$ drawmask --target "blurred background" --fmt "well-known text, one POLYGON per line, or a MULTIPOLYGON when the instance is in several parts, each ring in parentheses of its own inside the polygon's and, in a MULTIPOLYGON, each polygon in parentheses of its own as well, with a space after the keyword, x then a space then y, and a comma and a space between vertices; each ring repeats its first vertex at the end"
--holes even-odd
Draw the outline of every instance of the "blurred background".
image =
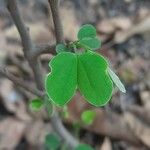
MULTIPOLYGON (((85 102, 78 92, 76 94, 73 99, 68 105, 68 110, 58 110, 68 114, 61 116, 65 126, 69 129, 71 133, 78 137, 80 141, 91 145, 98 150, 150 150, 150 1, 148 0, 61 0, 60 6, 60 10, 64 31, 66 41, 72 41, 76 39, 76 35, 81 25, 88 23, 93 25, 97 28, 98 36, 102 42, 102 48, 97 51, 109 59, 112 66, 125 85, 127 90, 127 94, 121 94, 116 88, 111 101, 106 107, 100 108, 95 108, 85 102), (91 109, 95 111, 96 115, 91 126, 84 125, 81 121, 80 114, 86 109, 91 109)), ((38 150, 45 149, 44 142, 46 134, 53 132, 51 125, 44 111, 34 112, 29 109, 29 100, 35 98, 35 96, 14 85, 12 82, 0 75, 0 150, 38 150)), ((20 38, 15 26, 7 10, 4 5, 4 0, 0 0, 0 66, 6 66, 14 75, 22 78, 31 85, 34 85, 33 75, 26 60, 24 59, 22 49, 20 38)), ((22 16, 26 24, 29 28, 32 38, 35 43, 54 43, 55 40, 53 24, 51 14, 47 0, 18 0, 19 8, 22 16)), ((46 73, 48 68, 47 64, 52 57, 51 53, 40 57, 46 73)))

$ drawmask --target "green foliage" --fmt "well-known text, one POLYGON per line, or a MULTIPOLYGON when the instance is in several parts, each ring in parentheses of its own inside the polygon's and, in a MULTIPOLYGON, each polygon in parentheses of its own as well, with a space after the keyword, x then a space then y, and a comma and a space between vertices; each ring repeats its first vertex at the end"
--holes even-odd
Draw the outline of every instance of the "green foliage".
POLYGON ((100 39, 94 38, 96 37, 92 38, 88 37, 90 38, 84 38, 79 41, 79 43, 87 46, 91 49, 95 50, 96 49, 100 48, 101 44, 102 43, 98 40, 100 39))
POLYGON ((87 25, 83 25, 80 29, 78 33, 78 39, 81 40, 81 39, 89 37, 92 38, 96 37, 96 31, 95 27, 89 24, 85 24, 87 25))
POLYGON ((77 146, 74 150, 95 150, 93 148, 86 144, 81 144, 77 146))
POLYGON ((108 72, 112 80, 119 89, 121 92, 126 93, 126 90, 124 86, 117 75, 109 68, 108 67, 108 72))
POLYGON ((39 99, 41 98, 35 98, 37 99, 33 99, 30 103, 29 105, 31 110, 35 111, 39 111, 43 105, 44 105, 43 100, 39 99))
POLYGON ((104 106, 110 99, 112 95, 113 87, 113 82, 117 85, 122 92, 125 92, 125 88, 119 79, 109 68, 107 60, 102 56, 92 51, 102 46, 100 42, 96 36, 96 30, 93 25, 83 25, 80 29, 78 33, 78 41, 70 42, 67 46, 63 44, 59 44, 55 47, 58 54, 50 61, 49 65, 51 68, 51 73, 48 74, 46 78, 45 86, 49 99, 59 106, 63 106, 70 101, 74 94, 77 87, 81 93, 86 99, 89 103, 95 106, 104 106), (80 48, 85 51, 79 52, 78 51, 80 48), (74 53, 70 51, 74 50, 74 53), (69 50, 70 52, 65 52, 69 50))
POLYGON ((80 55, 78 55, 78 65, 77 69, 78 69, 77 73, 77 77, 78 87, 80 91, 89 103, 90 103, 95 106, 103 106, 110 100, 112 93, 113 88, 113 84, 107 72, 106 72, 108 65, 107 61, 101 56, 93 52, 88 52, 80 55))
POLYGON ((61 142, 59 136, 55 135, 57 134, 52 133, 50 134, 48 134, 45 138, 45 143, 46 147, 50 150, 57 150, 61 144, 61 142))
POLYGON ((83 123, 87 125, 91 125, 92 124, 94 120, 96 115, 95 111, 89 110, 84 111, 81 115, 81 119, 83 123))
POLYGON ((59 53, 63 52, 67 52, 68 50, 65 44, 60 44, 56 45, 56 52, 59 53))
POLYGON ((76 55, 72 53, 68 52, 62 52, 53 58, 50 62, 50 64, 49 64, 52 70, 50 74, 49 73, 46 79, 46 90, 49 97, 55 104, 59 106, 63 106, 71 99, 74 94, 76 89, 77 78, 77 62, 76 55))
POLYGON ((79 29, 78 36, 79 42, 77 44, 84 48, 87 46, 90 50, 94 50, 100 48, 101 44, 101 43, 97 37, 96 39, 96 30, 94 26, 87 24, 89 25, 83 25, 80 30, 79 29))

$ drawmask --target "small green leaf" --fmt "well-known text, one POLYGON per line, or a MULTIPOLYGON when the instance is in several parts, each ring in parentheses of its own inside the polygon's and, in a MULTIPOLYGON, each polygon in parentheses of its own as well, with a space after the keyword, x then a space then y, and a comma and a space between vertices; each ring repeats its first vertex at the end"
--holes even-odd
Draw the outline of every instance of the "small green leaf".
POLYGON ((52 133, 50 134, 48 134, 45 138, 45 144, 47 148, 51 150, 55 150, 59 148, 60 144, 61 144, 59 136, 55 135, 57 134, 52 133))
POLYGON ((80 43, 85 45, 89 47, 90 49, 94 49, 95 50, 99 48, 100 48, 101 44, 101 43, 98 38, 84 38, 79 41, 80 43))
POLYGON ((75 92, 77 84, 77 58, 75 54, 68 52, 62 52, 54 57, 50 62, 49 64, 52 70, 51 73, 48 74, 46 78, 45 85, 46 91, 48 95, 50 100, 52 100, 55 104, 59 106, 64 106, 67 102, 71 101, 70 100, 73 96, 75 92))
POLYGON ((108 67, 108 72, 112 80, 119 89, 121 92, 126 93, 126 90, 123 84, 120 80, 118 76, 109 68, 108 67))
POLYGON ((81 144, 77 146, 74 150, 94 150, 92 147, 86 144, 81 144))
POLYGON ((96 30, 94 26, 89 24, 85 24, 87 25, 83 25, 80 29, 78 33, 78 39, 81 40, 81 39, 91 37, 92 38, 96 37, 96 30))
POLYGON ((87 125, 91 125, 92 124, 94 120, 96 115, 95 111, 89 110, 84 111, 81 115, 81 119, 83 123, 87 125))
POLYGON ((30 105, 31 110, 35 111, 39 111, 43 105, 44 103, 42 102, 44 101, 39 98, 35 98, 37 99, 33 99, 30 103, 29 105, 30 105))
POLYGON ((56 52, 59 53, 63 52, 67 52, 68 50, 65 45, 66 44, 57 44, 56 47, 56 52))
POLYGON ((78 72, 77 70, 78 87, 81 93, 85 97, 88 102, 95 106, 104 106, 110 99, 112 95, 113 85, 112 81, 109 76, 107 72, 108 63, 107 62, 102 56, 95 53, 91 51, 88 51, 88 52, 81 54, 78 55, 78 72))

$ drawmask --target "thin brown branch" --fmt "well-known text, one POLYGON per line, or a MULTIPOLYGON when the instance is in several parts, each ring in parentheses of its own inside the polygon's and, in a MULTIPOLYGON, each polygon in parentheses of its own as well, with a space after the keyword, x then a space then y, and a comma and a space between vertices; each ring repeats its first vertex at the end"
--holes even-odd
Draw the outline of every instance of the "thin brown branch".
POLYGON ((32 87, 21 79, 20 79, 16 77, 5 68, 1 67, 0 68, 0 75, 4 76, 10 80, 15 84, 18 86, 22 87, 23 88, 29 92, 30 92, 35 95, 41 97, 45 96, 44 95, 44 93, 32 87))
POLYGON ((70 133, 69 131, 68 133, 68 129, 67 131, 65 127, 64 129, 64 125, 62 123, 61 119, 60 119, 58 114, 56 111, 52 117, 51 116, 51 121, 52 125, 55 130, 56 132, 57 130, 57 133, 61 136, 59 137, 63 137, 64 142, 71 148, 74 149, 79 143, 70 133))
POLYGON ((63 31, 62 25, 59 13, 59 0, 48 0, 50 5, 51 10, 54 24, 55 32, 56 39, 57 43, 64 43, 63 32, 63 31))
POLYGON ((35 59, 36 60, 32 59, 31 54, 34 47, 34 45, 31 39, 28 31, 25 25, 24 24, 19 12, 18 6, 16 0, 7 0, 7 7, 16 26, 20 35, 22 42, 24 54, 30 65, 33 71, 35 78, 37 86, 40 90, 43 90, 43 86, 42 71, 40 69, 40 64, 39 60, 35 59))
POLYGON ((33 53, 31 54, 33 59, 38 57, 39 56, 43 54, 51 54, 55 55, 56 54, 55 47, 57 45, 53 44, 45 43, 47 44, 44 44, 36 45, 35 50, 31 52, 33 53))
POLYGON ((30 54, 31 49, 33 46, 29 33, 25 25, 24 24, 19 12, 19 11, 16 0, 7 0, 7 7, 15 24, 17 28, 21 38, 22 43, 24 50, 25 57, 28 58, 30 54))

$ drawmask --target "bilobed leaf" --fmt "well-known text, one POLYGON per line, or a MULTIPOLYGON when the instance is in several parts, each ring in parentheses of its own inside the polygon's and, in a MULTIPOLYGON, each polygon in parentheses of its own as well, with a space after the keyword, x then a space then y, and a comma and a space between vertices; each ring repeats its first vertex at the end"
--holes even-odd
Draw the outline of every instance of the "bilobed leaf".
POLYGON ((61 144, 61 142, 59 136, 53 133, 46 135, 45 140, 45 144, 47 148, 51 150, 55 150, 58 149, 61 144))
POLYGON ((112 80, 119 89, 121 92, 126 93, 126 90, 123 84, 120 80, 118 76, 109 68, 108 67, 108 72, 112 80))
POLYGON ((77 146, 74 150, 94 150, 92 147, 86 144, 81 144, 77 146))
POLYGON ((80 29, 78 33, 78 39, 81 40, 81 39, 91 37, 92 38, 96 37, 96 30, 94 26, 89 24, 85 24, 87 25, 83 25, 80 29))
POLYGON ((78 55, 78 66, 77 77, 78 87, 81 93, 86 99, 88 102, 96 106, 104 106, 110 99, 112 95, 113 85, 112 81, 109 76, 107 72, 108 63, 107 62, 102 56, 97 54, 93 52, 88 51, 88 52, 81 54, 78 55))
POLYGON ((35 98, 37 99, 33 99, 30 103, 30 106, 31 110, 36 111, 40 110, 43 105, 44 105, 43 101, 39 98, 35 98))
POLYGON ((92 124, 94 120, 96 115, 95 111, 89 110, 85 110, 87 111, 84 111, 81 115, 82 122, 87 125, 91 125, 92 124))
POLYGON ((100 40, 99 39, 95 37, 96 38, 84 38, 79 41, 80 43, 85 45, 89 47, 90 49, 95 50, 99 48, 100 48, 101 44, 100 40))
POLYGON ((62 52, 54 57, 50 62, 49 64, 51 68, 51 74, 50 72, 46 78, 45 86, 46 90, 46 91, 49 97, 56 105, 60 106, 64 106, 73 96, 75 92, 77 84, 77 58, 75 54, 68 52, 62 52))
POLYGON ((56 47, 56 51, 57 53, 66 52, 69 50, 67 49, 65 44, 57 44, 56 47))

